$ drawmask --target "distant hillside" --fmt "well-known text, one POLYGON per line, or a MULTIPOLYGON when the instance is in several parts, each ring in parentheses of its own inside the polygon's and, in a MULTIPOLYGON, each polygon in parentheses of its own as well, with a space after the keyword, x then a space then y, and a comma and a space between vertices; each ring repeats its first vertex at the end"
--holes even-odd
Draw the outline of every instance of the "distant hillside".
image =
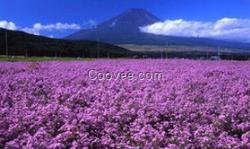
POLYGON ((151 24, 162 20, 143 9, 129 9, 123 13, 111 19, 100 24, 96 28, 90 29, 84 29, 66 37, 66 39, 75 40, 89 40, 100 41, 119 45, 123 44, 146 45, 183 45, 190 46, 219 47, 235 49, 245 49, 250 50, 250 44, 248 43, 235 42, 219 40, 204 38, 180 37, 170 36, 162 36, 140 32, 139 27, 151 24))
MULTIPOLYGON (((129 58, 185 58, 198 59, 203 58, 208 59, 218 53, 213 51, 208 52, 202 51, 191 51, 187 50, 181 51, 156 51, 152 50, 146 51, 130 51, 125 48, 123 48, 109 44, 104 43, 100 43, 92 41, 83 40, 71 41, 59 39, 53 39, 41 36, 33 35, 18 31, 11 31, 3 29, 0 29, 0 55, 6 55, 6 34, 7 32, 8 48, 8 55, 33 56, 44 57, 42 56, 51 57, 72 57, 95 58, 116 58, 120 57, 129 58)), ((242 53, 233 54, 228 52, 224 53, 222 51, 221 56, 222 59, 229 59, 246 60, 250 58, 250 54, 242 53)))
POLYGON ((58 39, 53 39, 41 36, 38 36, 18 31, 12 31, 0 28, 0 55, 6 55, 6 34, 7 32, 8 50, 8 55, 39 56, 50 56, 73 57, 124 57, 131 53, 129 51, 120 47, 109 44, 83 40, 81 41, 70 41, 58 39))

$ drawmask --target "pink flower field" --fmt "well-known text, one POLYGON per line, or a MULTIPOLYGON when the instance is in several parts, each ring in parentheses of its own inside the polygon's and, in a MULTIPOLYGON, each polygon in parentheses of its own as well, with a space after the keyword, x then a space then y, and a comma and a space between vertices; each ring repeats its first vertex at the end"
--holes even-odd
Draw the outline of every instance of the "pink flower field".
POLYGON ((250 61, 210 61, 188 60, 94 60, 96 61, 60 62, 0 62, 0 148, 13 149, 25 148, 30 149, 60 149, 69 148, 73 149, 90 148, 122 148, 126 149, 167 148, 173 149, 184 148, 250 148, 250 61), (89 69, 101 73, 111 73, 132 72, 135 76, 141 73, 161 72, 164 76, 160 79, 148 79, 144 80, 136 79, 96 79, 90 78, 89 69))

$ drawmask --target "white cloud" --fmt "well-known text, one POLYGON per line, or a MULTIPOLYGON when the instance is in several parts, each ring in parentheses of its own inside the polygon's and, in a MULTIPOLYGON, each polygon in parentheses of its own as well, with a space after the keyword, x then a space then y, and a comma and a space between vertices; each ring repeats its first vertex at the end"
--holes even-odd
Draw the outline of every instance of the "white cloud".
POLYGON ((40 23, 35 23, 32 28, 24 28, 22 29, 23 31, 37 35, 39 35, 41 31, 53 31, 57 30, 55 31, 70 30, 77 30, 81 29, 81 26, 77 24, 73 23, 74 24, 64 23, 59 23, 61 22, 54 24, 48 24, 44 25, 40 23))
POLYGON ((167 20, 164 22, 158 22, 148 26, 140 27, 140 30, 143 32, 155 34, 160 35, 183 36, 186 37, 205 37, 221 39, 233 39, 242 40, 250 42, 250 19, 225 18, 220 19, 214 22, 191 21, 183 20, 184 19, 172 20, 167 20))
POLYGON ((31 27, 21 27, 16 25, 15 23, 3 20, 0 20, 0 28, 3 28, 11 30, 20 30, 29 33, 37 35, 40 35, 40 32, 45 31, 51 32, 54 31, 72 30, 77 30, 81 29, 81 26, 77 24, 73 23, 60 23, 60 22, 53 24, 47 24, 45 25, 40 23, 36 23, 31 27))
POLYGON ((40 30, 66 30, 70 29, 73 30, 77 30, 81 28, 80 25, 76 24, 60 23, 52 24, 44 25, 40 23, 37 23, 33 25, 33 29, 40 30))
POLYGON ((97 24, 97 22, 93 20, 89 20, 83 23, 83 28, 88 29, 92 28, 96 28, 97 24))
POLYGON ((5 21, 6 20, 1 21, 0 19, 0 28, 3 28, 11 30, 16 30, 17 28, 15 24, 16 23, 5 21))
POLYGON ((50 38, 54 38, 54 35, 49 35, 50 38))
POLYGON ((36 35, 40 35, 40 30, 37 30, 33 28, 26 28, 28 27, 20 29, 21 30, 28 33, 36 35))

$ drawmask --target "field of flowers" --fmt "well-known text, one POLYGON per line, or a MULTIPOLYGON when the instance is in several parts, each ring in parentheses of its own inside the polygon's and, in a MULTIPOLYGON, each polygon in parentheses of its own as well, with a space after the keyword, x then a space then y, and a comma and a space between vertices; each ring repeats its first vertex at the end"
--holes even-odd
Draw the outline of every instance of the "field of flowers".
POLYGON ((71 149, 92 148, 168 148, 174 149, 183 148, 250 148, 250 62, 224 61, 165 60, 95 60, 97 61, 75 62, 0 62, 0 148, 12 149, 29 148, 44 149, 48 148, 56 149, 73 148, 71 149), (136 74, 140 72, 163 72, 164 78, 160 80, 90 80, 88 72, 89 68, 104 72, 122 72, 131 71, 136 74))

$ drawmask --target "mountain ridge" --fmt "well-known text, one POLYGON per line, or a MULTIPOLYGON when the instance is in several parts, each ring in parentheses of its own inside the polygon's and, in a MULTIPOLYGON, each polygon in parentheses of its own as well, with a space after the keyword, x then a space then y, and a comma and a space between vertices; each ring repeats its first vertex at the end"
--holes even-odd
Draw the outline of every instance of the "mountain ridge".
POLYGON ((66 39, 74 40, 85 39, 93 40, 98 41, 98 40, 110 43, 124 43, 136 40, 136 39, 143 40, 140 38, 144 38, 142 34, 145 34, 141 32, 138 26, 143 26, 151 24, 156 22, 161 21, 160 19, 150 13, 146 10, 141 8, 131 8, 120 14, 108 20, 101 23, 94 28, 90 29, 84 29, 80 31, 66 37, 66 39))
POLYGON ((124 48, 109 44, 105 43, 86 40, 76 41, 70 41, 62 39, 57 39, 41 36, 26 33, 22 31, 13 31, 1 28, 0 29, 0 55, 6 55, 6 41, 8 44, 8 54, 11 55, 34 56, 49 56, 53 57, 57 56, 62 57, 107 57, 109 56, 118 57, 125 57, 130 51, 124 48), (5 40, 7 36, 7 41, 5 40))
POLYGON ((250 43, 247 43, 235 41, 228 41, 209 38, 182 37, 174 36, 169 36, 157 35, 146 33, 140 31, 139 27, 148 25, 162 20, 160 19, 146 10, 141 8, 133 8, 127 10, 120 14, 97 25, 96 28, 90 29, 84 29, 70 35, 65 38, 71 40, 88 40, 99 41, 117 45, 126 44, 149 45, 176 45, 199 46, 205 46, 218 47, 246 49, 250 49, 250 43))

